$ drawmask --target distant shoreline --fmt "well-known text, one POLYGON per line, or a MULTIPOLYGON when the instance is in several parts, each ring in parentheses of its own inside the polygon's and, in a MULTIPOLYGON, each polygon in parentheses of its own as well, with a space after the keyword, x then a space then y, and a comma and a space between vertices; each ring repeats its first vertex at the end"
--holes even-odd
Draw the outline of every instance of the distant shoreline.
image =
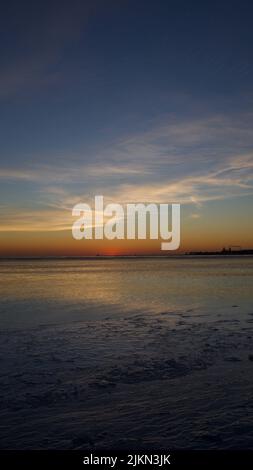
POLYGON ((212 252, 206 251, 187 252, 179 254, 161 255, 157 254, 131 255, 113 255, 71 256, 12 256, 0 257, 0 261, 13 261, 17 260, 21 261, 60 260, 97 260, 120 259, 127 259, 131 260, 138 259, 161 259, 178 258, 207 257, 205 258, 214 257, 212 258, 221 257, 225 258, 230 257, 249 257, 253 256, 253 249, 246 249, 248 250, 233 251, 225 250, 212 252))

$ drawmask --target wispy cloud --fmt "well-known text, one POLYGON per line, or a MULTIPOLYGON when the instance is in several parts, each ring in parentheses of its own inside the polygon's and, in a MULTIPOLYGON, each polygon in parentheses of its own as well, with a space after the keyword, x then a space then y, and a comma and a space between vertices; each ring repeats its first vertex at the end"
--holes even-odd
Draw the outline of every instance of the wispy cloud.
POLYGON ((215 117, 200 121, 177 123, 173 122, 155 126, 147 132, 123 139, 112 145, 110 154, 108 149, 104 149, 92 164, 87 157, 74 164, 65 157, 61 166, 47 164, 24 168, 0 168, 0 179, 7 181, 34 182, 32 208, 28 211, 24 200, 23 208, 9 210, 5 207, 1 211, 1 230, 61 230, 70 228, 72 223, 71 212, 73 205, 79 202, 86 202, 92 205, 95 194, 103 194, 106 202, 116 202, 124 204, 131 202, 179 203, 189 205, 196 209, 200 208, 208 201, 221 200, 253 194, 253 138, 250 132, 252 119, 244 117, 240 120, 228 120, 222 117, 215 117))
POLYGON ((119 164, 115 166, 110 164, 104 164, 102 167, 101 164, 93 165, 88 164, 86 165, 76 165, 72 167, 64 166, 35 165, 35 167, 26 169, 16 168, 18 169, 0 167, 0 179, 5 180, 22 180, 39 183, 44 185, 50 182, 62 183, 81 182, 90 178, 104 178, 122 176, 149 174, 148 170, 137 164, 123 165, 119 164))
MULTIPOLYGON (((171 203, 176 202, 186 205, 190 205, 198 209, 202 207, 205 202, 249 195, 253 195, 253 174, 248 171, 253 165, 248 154, 246 161, 240 156, 231 160, 230 165, 219 169, 215 172, 194 176, 188 176, 175 181, 165 180, 155 184, 150 183, 142 184, 119 184, 113 187, 107 187, 101 188, 101 192, 105 197, 105 203, 114 202, 124 204, 142 202, 171 203), (241 173, 246 167, 247 173, 241 173)), ((10 230, 53 231, 70 229, 73 222, 71 214, 73 206, 79 202, 89 203, 93 207, 95 194, 89 191, 77 194, 73 191, 59 187, 52 187, 48 186, 42 194, 40 204, 29 210, 4 207, 1 212, 1 223, 0 230, 10 230)), ((200 215, 194 213, 191 217, 196 218, 200 215)))

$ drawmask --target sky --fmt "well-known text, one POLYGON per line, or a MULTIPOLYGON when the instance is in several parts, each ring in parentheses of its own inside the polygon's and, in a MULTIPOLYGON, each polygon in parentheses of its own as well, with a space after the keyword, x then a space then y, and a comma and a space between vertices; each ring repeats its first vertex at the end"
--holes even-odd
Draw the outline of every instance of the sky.
POLYGON ((153 253, 160 252, 160 241, 75 241, 71 233, 73 205, 80 202, 93 204, 95 195, 104 195, 105 201, 125 204, 129 202, 180 203, 182 212, 182 239, 179 251, 220 249, 224 246, 237 245, 247 248, 253 247, 253 9, 252 1, 231 1, 130 0, 15 1, 1 2, 0 32, 0 256, 34 256, 153 253))

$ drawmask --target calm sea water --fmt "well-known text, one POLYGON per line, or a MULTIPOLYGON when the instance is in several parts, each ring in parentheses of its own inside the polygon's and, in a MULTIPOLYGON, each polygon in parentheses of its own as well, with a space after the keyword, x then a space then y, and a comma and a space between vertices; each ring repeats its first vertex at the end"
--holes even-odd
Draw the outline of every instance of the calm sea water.
POLYGON ((139 311, 157 313, 168 310, 172 312, 189 309, 198 314, 204 314, 219 310, 231 314, 231 306, 240 306, 240 312, 247 312, 252 306, 253 270, 253 258, 190 258, 183 257, 167 259, 125 259, 65 260, 36 260, 0 261, 0 328, 13 328, 31 326, 37 326, 41 324, 69 322, 90 319, 100 319, 109 314, 119 315, 139 311))
POLYGON ((0 261, 0 449, 81 449, 93 451, 97 449, 163 449, 188 448, 192 449, 241 448, 253 449, 253 408, 252 404, 253 368, 253 307, 252 302, 253 280, 253 258, 198 258, 183 257, 166 259, 22 260, 0 261))

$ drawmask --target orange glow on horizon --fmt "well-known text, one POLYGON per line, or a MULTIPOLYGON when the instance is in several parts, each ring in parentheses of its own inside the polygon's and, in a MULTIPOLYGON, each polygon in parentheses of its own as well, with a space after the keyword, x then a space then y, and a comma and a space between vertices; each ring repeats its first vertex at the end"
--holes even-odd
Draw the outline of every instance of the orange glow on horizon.
POLYGON ((216 230, 205 230, 205 226, 198 230, 194 229, 182 230, 181 244, 179 250, 173 252, 165 251, 161 251, 161 240, 115 240, 111 241, 105 240, 83 240, 77 241, 72 238, 71 231, 43 232, 0 232, 0 257, 59 256, 101 256, 105 255, 110 256, 155 254, 157 255, 178 254, 189 251, 216 251, 221 249, 230 245, 240 245, 244 248, 252 248, 250 232, 245 233, 243 240, 235 233, 216 230))

